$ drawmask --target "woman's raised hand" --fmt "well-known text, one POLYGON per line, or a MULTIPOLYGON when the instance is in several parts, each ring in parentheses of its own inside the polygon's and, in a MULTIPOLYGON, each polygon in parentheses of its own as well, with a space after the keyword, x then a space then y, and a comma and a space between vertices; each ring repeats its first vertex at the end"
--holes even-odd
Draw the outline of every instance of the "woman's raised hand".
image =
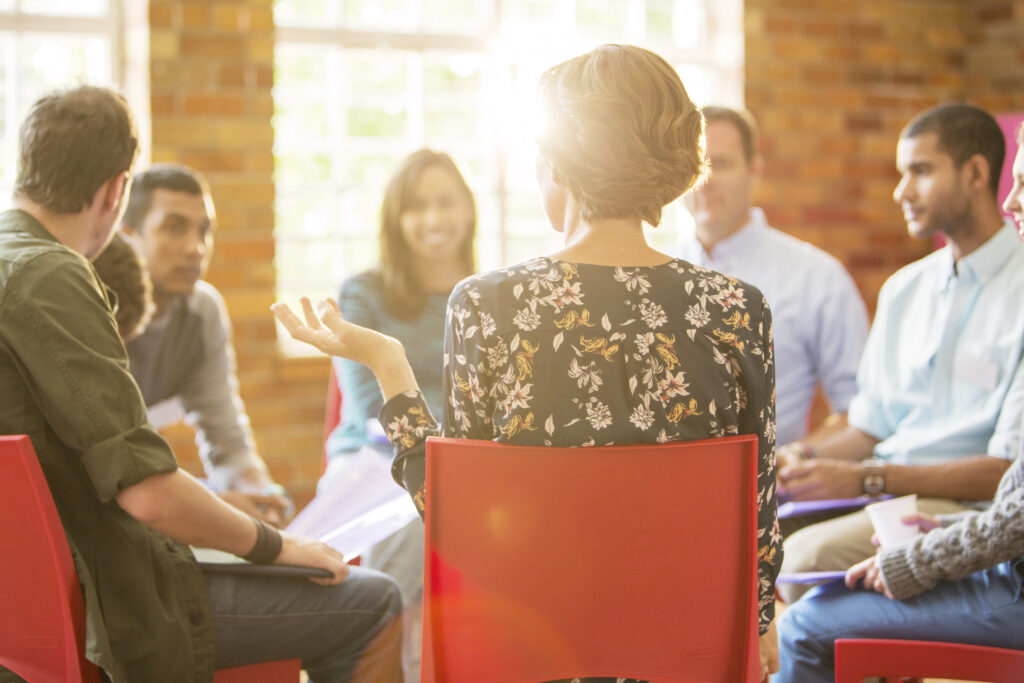
POLYGON ((270 308, 293 338, 311 345, 327 355, 342 357, 368 366, 376 376, 386 399, 418 388, 402 344, 394 338, 344 320, 335 302, 331 299, 324 299, 317 306, 316 312, 308 298, 302 297, 301 302, 305 322, 296 315, 287 304, 275 303, 270 308))
POLYGON ((301 303, 305 321, 301 319, 284 303, 273 303, 271 309, 293 338, 311 345, 328 355, 341 357, 373 367, 374 363, 389 346, 393 350, 402 350, 401 344, 397 340, 370 329, 345 321, 333 299, 325 299, 318 303, 316 312, 308 298, 302 296, 301 303))

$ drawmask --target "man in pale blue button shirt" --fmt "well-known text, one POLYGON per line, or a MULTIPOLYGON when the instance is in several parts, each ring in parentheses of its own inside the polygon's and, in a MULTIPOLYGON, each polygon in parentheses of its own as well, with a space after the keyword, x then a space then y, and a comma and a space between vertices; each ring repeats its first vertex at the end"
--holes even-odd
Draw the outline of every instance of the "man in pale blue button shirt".
POLYGON ((707 143, 712 172, 705 184, 694 193, 696 230, 684 235, 675 255, 696 264, 725 273, 757 286, 764 294, 772 311, 776 368, 776 444, 788 444, 801 438, 810 445, 827 432, 844 426, 848 404, 856 393, 856 373, 868 329, 867 312, 855 284, 841 263, 825 251, 768 226, 763 210, 752 206, 752 192, 765 164, 757 149, 757 128, 748 112, 719 107, 705 107, 707 143), (819 385, 831 408, 829 427, 808 437, 809 411, 819 385))
MULTIPOLYGON (((780 457, 780 488, 796 499, 842 498, 866 494, 918 495, 918 510, 934 515, 959 512, 993 497, 1000 477, 1019 452, 1019 426, 1024 405, 1024 246, 1011 223, 1002 221, 996 194, 1005 151, 1004 136, 992 116, 971 105, 955 104, 931 108, 907 124, 897 146, 897 165, 902 177, 894 192, 912 236, 925 240, 943 234, 948 245, 897 272, 884 284, 858 376, 858 393, 850 405, 847 428, 814 446, 815 458, 801 460, 780 457)), ((783 572, 844 569, 874 554, 871 524, 863 512, 808 526, 787 538, 783 572)), ((789 601, 802 592, 784 586, 780 592, 789 601)))

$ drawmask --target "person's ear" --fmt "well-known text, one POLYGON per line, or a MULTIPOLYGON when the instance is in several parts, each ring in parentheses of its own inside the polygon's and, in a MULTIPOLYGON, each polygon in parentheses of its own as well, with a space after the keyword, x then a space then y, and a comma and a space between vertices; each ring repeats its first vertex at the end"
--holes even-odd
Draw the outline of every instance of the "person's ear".
POLYGON ((750 162, 751 174, 757 178, 760 178, 764 171, 765 165, 765 159, 760 153, 756 153, 750 162))
POLYGON ((126 171, 117 174, 109 179, 100 189, 100 195, 99 197, 102 202, 102 208, 104 212, 117 211, 120 207, 120 203, 122 200, 130 178, 129 173, 126 171))
POLYGON ((975 153, 965 161, 961 168, 961 172, 971 190, 989 192, 989 185, 991 177, 991 169, 988 161, 986 157, 979 153, 975 153))

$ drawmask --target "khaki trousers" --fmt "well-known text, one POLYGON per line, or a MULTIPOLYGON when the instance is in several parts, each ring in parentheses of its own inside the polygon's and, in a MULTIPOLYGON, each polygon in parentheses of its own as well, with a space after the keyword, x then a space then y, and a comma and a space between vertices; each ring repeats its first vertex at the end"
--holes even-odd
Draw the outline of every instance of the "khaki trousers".
MULTIPOLYGON (((793 530, 799 523, 800 519, 788 520, 785 526, 784 557, 781 573, 846 570, 851 566, 875 554, 876 548, 871 542, 874 531, 866 512, 862 510, 824 521, 808 520, 809 526, 793 530)), ((932 515, 956 513, 971 509, 954 500, 934 498, 918 498, 918 510, 932 515)), ((778 585, 778 594, 788 604, 792 604, 814 586, 798 584, 778 585)))

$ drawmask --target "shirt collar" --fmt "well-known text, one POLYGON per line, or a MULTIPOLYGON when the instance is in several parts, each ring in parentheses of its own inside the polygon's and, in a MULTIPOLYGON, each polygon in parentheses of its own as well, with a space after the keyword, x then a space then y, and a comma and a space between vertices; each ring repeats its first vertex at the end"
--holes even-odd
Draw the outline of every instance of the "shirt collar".
POLYGON ((947 285, 956 277, 962 277, 983 285, 994 276, 1020 247, 1021 239, 1012 223, 1007 220, 997 232, 977 249, 960 259, 954 266, 951 249, 946 248, 949 265, 947 285))
POLYGON ((21 209, 13 208, 0 214, 0 230, 16 230, 27 232, 31 235, 36 238, 59 243, 59 240, 37 219, 31 214, 21 209))
POLYGON ((748 220, 741 228, 731 235, 715 244, 708 253, 694 233, 686 250, 686 254, 694 257, 695 262, 699 260, 698 265, 713 265, 718 269, 727 268, 730 264, 746 262, 758 252, 761 237, 768 226, 766 217, 762 209, 757 207, 751 207, 748 220))

